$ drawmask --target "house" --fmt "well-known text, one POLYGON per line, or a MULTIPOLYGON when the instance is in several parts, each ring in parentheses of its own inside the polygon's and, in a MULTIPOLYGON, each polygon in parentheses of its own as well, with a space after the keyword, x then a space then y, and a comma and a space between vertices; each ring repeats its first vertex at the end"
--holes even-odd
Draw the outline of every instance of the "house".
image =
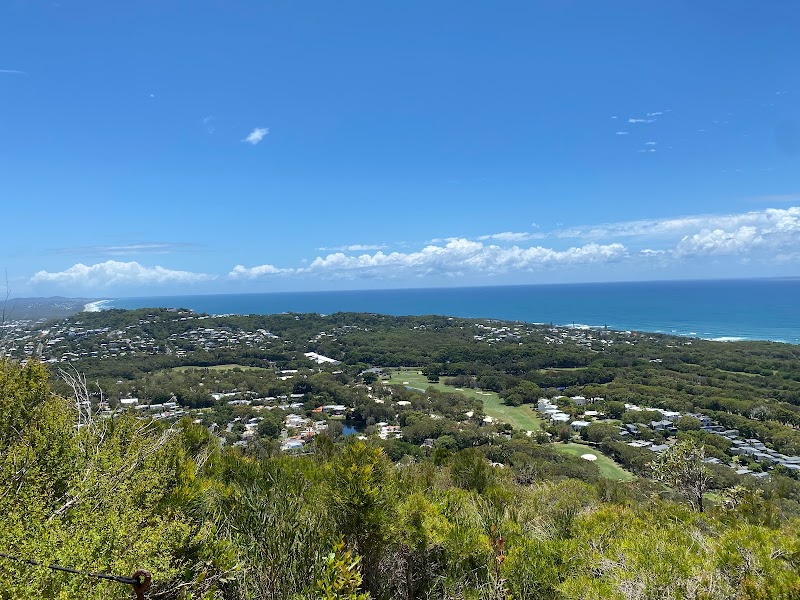
POLYGON ((296 438, 289 438, 282 444, 281 449, 285 451, 294 451, 302 449, 305 443, 300 439, 296 438))
POLYGON ((699 413, 686 413, 686 416, 696 418, 700 423, 701 428, 714 425, 714 422, 712 418, 706 415, 699 413))
POLYGON ((701 430, 710 433, 720 433, 726 430, 725 429, 724 427, 719 425, 710 425, 708 426, 701 426, 701 430))
POLYGON ((580 420, 576 420, 571 423, 572 430, 576 431, 580 431, 583 427, 588 427, 590 423, 586 421, 580 420))
POLYGON ((298 429, 304 427, 309 421, 309 420, 298 415, 294 414, 290 414, 285 417, 284 423, 287 428, 293 428, 298 429))
POLYGON ((639 440, 631 442, 630 442, 626 445, 628 445, 635 448, 645 448, 651 446, 652 446, 652 442, 645 440, 639 440))
POLYGON ((319 354, 314 352, 307 352, 303 355, 318 364, 327 364, 336 365, 340 364, 340 361, 319 354))
POLYGON ((385 422, 381 422, 376 424, 379 429, 379 436, 381 439, 398 438, 402 438, 401 427, 396 425, 389 425, 385 422))
POLYGON ((764 452, 757 452, 752 456, 757 460, 763 463, 775 464, 780 462, 778 458, 764 452))
POLYGON ((139 399, 131 397, 132 398, 123 398, 119 400, 120 405, 124 408, 130 408, 135 406, 139 404, 139 399))
POLYGON ((667 419, 664 419, 660 421, 651 421, 650 426, 652 430, 662 432, 669 434, 673 434, 677 432, 677 428, 674 426, 673 422, 667 419))
POLYGON ((681 414, 680 412, 661 409, 657 409, 662 413, 663 419, 668 421, 675 422, 681 418, 681 414))

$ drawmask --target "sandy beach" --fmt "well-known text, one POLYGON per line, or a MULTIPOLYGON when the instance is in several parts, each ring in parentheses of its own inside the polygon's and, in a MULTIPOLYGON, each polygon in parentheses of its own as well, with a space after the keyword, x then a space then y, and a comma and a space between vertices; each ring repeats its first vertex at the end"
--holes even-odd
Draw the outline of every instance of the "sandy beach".
POLYGON ((112 300, 100 300, 85 304, 83 310, 85 312, 98 312, 104 309, 106 304, 110 303, 112 300))

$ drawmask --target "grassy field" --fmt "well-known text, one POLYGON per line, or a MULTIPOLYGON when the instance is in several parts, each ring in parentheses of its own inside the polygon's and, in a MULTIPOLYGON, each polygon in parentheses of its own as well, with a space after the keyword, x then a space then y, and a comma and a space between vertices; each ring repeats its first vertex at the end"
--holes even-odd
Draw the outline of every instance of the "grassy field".
POLYGON ((539 430, 540 420, 530 405, 515 407, 504 405, 497 393, 467 388, 456 388, 439 383, 433 384, 428 382, 426 376, 422 375, 417 369, 406 369, 404 370, 392 370, 392 377, 388 383, 393 384, 403 384, 413 388, 424 390, 431 386, 439 390, 451 392, 457 391, 469 397, 478 399, 482 401, 486 415, 511 425, 515 428, 526 431, 531 430, 539 430))
POLYGON ((584 454, 592 454, 597 456, 597 460, 593 462, 598 466, 601 476, 609 479, 621 481, 628 481, 634 479, 635 476, 621 467, 610 458, 606 456, 594 448, 582 444, 572 443, 557 443, 553 446, 559 451, 579 457, 584 454))
MULTIPOLYGON (((516 407, 504 405, 500 397, 496 393, 464 388, 456 388, 439 383, 433 384, 429 383, 426 377, 420 373, 418 369, 404 369, 402 370, 392 370, 392 376, 388 383, 406 385, 412 388, 423 390, 430 386, 443 391, 458 391, 470 397, 480 399, 483 403, 485 413, 518 429, 525 430, 538 430, 541 420, 530 405, 516 407)), ((583 454, 591 453, 598 457, 595 463, 598 467, 602 476, 612 480, 626 481, 636 478, 632 474, 625 470, 611 459, 595 449, 585 445, 574 443, 558 443, 553 446, 559 451, 579 457, 583 454)))

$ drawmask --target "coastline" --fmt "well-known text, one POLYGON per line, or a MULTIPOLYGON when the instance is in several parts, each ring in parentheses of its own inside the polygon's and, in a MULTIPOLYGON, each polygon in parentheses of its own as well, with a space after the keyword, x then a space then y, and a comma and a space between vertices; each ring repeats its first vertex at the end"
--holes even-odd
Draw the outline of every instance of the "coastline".
POLYGON ((109 304, 114 300, 108 299, 104 299, 106 300, 101 300, 90 302, 84 305, 83 312, 99 312, 105 309, 107 304, 109 304))
POLYGON ((549 324, 578 329, 607 329, 669 335, 722 342, 759 341, 800 344, 800 322, 797 318, 796 299, 800 293, 800 280, 763 279, 659 282, 655 283, 559 284, 515 286, 314 292, 265 292, 259 293, 134 297, 119 297, 101 304, 93 303, 93 308, 186 308, 211 315, 240 314, 314 313, 331 315, 337 312, 360 312, 394 316, 431 315, 549 324))

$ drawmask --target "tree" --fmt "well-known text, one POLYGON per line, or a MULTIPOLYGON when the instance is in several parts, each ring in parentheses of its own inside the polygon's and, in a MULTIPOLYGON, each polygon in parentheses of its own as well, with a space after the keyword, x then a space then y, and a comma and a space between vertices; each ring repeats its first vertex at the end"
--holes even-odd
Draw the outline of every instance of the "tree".
POLYGON ((451 474, 456 485, 465 489, 472 490, 481 493, 489 486, 493 478, 493 474, 492 469, 485 455, 475 448, 468 448, 456 454, 453 458, 451 465, 451 474))
POLYGON ((608 416, 615 419, 621 419, 626 410, 623 402, 613 401, 607 401, 605 404, 605 410, 608 416))
POLYGON ((367 588, 373 590, 379 586, 377 566, 381 557, 381 549, 386 539, 393 516, 395 493, 392 487, 392 473, 391 464, 381 449, 373 447, 360 440, 348 443, 330 464, 331 499, 334 519, 348 546, 364 558, 367 588))
MULTIPOLYGON (((0 429, 0 512, 3 516, 0 546, 11 553, 48 563, 52 562, 84 570, 97 571, 98 557, 103 556, 103 570, 126 574, 143 565, 153 573, 157 595, 176 598, 177 590, 191 585, 198 598, 216 586, 223 571, 235 565, 231 556, 225 557, 225 541, 215 539, 210 530, 211 523, 190 514, 209 482, 204 475, 204 464, 216 450, 216 440, 190 423, 168 429, 158 422, 127 415, 87 422, 76 428, 78 412, 75 403, 48 392, 46 370, 32 360, 24 367, 7 361, 0 364, 0 410, 11 430, 0 429)), ((101 581, 62 577, 44 569, 32 569, 29 565, 4 563, 0 568, 0 598, 31 599, 49 597, 109 598, 109 591, 101 581)))
POLYGON ((344 542, 340 541, 334 546, 333 551, 323 558, 323 571, 321 576, 317 581, 312 594, 302 596, 302 600, 308 599, 321 600, 369 600, 370 595, 359 591, 362 581, 362 577, 359 571, 359 565, 361 557, 352 555, 350 551, 345 548, 344 542))
POLYGON ((260 437, 270 438, 273 439, 279 437, 283 423, 279 416, 270 411, 267 412, 263 413, 263 417, 258 426, 258 433, 260 437))
POLYGON ((582 437, 587 440, 592 442, 599 443, 607 439, 615 440, 620 438, 619 427, 605 423, 593 422, 586 427, 582 433, 582 437))
POLYGON ((704 447, 696 445, 691 439, 678 442, 658 456, 652 465, 654 478, 674 488, 686 498, 694 509, 700 512, 704 511, 703 495, 709 488, 711 473, 703 461, 705 457, 704 447))
POLYGON ((560 441, 564 442, 568 442, 572 437, 573 432, 570 426, 566 425, 563 425, 558 428, 557 432, 557 436, 560 441))
POLYGON ((691 416, 685 415, 678 420, 676 425, 679 431, 699 430, 701 426, 700 421, 696 418, 691 416))

